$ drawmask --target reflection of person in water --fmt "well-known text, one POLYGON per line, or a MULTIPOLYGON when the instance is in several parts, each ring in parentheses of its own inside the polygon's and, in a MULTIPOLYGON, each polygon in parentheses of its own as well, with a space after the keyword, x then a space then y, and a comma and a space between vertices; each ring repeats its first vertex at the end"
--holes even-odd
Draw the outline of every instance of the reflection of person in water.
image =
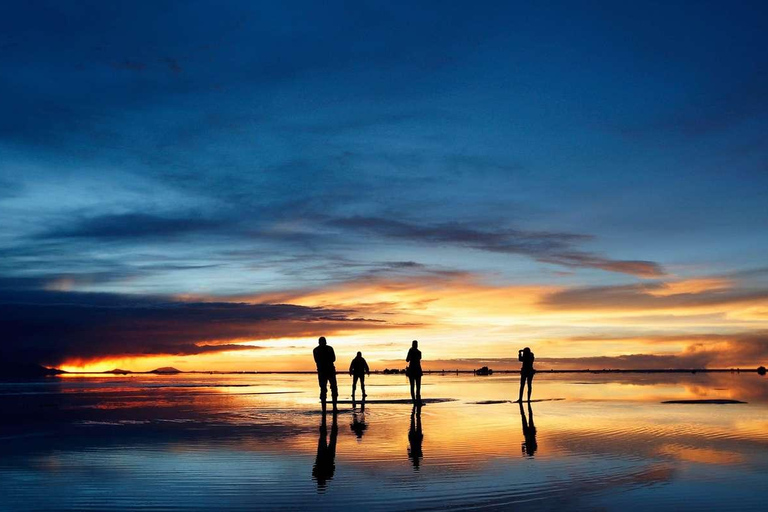
POLYGON ((409 442, 408 455, 413 465, 415 471, 419 471, 420 462, 423 456, 422 447, 423 436, 421 418, 421 406, 414 405, 411 413, 410 422, 410 427, 408 435, 409 442))
POLYGON ((532 382, 535 372, 533 365, 535 357, 529 347, 526 347, 519 351, 518 358, 521 363, 522 361, 520 386, 518 402, 522 402, 523 398, 523 393, 524 387, 527 381, 528 388, 527 398, 530 402, 532 390, 532 382))
POLYGON ((526 418, 522 403, 519 404, 522 423, 522 428, 524 439, 522 446, 522 452, 524 456, 533 457, 537 449, 536 432, 536 428, 534 422, 533 413, 530 402, 528 404, 528 421, 526 418))
POLYGON ((358 440, 362 439, 363 435, 368 427, 366 423, 365 414, 365 401, 362 402, 359 411, 355 408, 355 403, 353 400, 353 405, 352 422, 350 426, 351 431, 354 432, 358 440))
POLYGON ((406 360, 409 364, 406 370, 406 373, 410 382, 410 389, 412 400, 417 403, 421 404, 421 394, 420 396, 421 381, 423 373, 421 366, 421 361, 422 355, 418 347, 418 341, 413 340, 411 349, 409 349, 406 360), (414 393, 414 387, 416 388, 414 393))
POLYGON ((316 480, 319 493, 325 490, 327 481, 333 478, 335 470, 335 458, 338 429, 337 422, 337 413, 332 414, 332 423, 330 437, 330 443, 327 438, 326 415, 323 413, 319 434, 316 460, 312 472, 313 479, 316 480))

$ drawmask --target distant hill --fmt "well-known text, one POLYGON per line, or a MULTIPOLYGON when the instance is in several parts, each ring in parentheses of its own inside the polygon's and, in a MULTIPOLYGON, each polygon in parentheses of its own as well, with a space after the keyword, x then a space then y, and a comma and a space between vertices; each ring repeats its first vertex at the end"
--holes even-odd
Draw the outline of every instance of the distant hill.
POLYGON ((127 375, 126 374, 134 373, 133 372, 129 370, 125 370, 117 368, 114 369, 110 371, 108 371, 103 372, 103 373, 127 375))
POLYGON ((161 367, 146 373, 163 374, 175 374, 182 373, 181 371, 175 368, 171 367, 161 367))
POLYGON ((35 378, 59 375, 67 372, 53 368, 49 368, 33 363, 16 363, 0 362, 0 379, 17 378, 35 378))

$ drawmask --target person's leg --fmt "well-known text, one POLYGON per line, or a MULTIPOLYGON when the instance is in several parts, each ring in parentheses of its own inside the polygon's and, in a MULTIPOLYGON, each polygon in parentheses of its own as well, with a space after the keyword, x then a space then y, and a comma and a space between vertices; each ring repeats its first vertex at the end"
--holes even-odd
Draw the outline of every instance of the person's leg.
POLYGON ((323 412, 325 412, 326 407, 327 385, 327 380, 325 374, 318 372, 318 379, 320 390, 320 398, 323 412))
POLYGON ((358 377, 357 375, 353 375, 352 392, 352 398, 354 402, 356 391, 356 389, 358 377))
POLYGON ((518 401, 522 403, 524 386, 525 386, 526 376, 525 374, 521 372, 520 382, 519 395, 518 401))
POLYGON ((529 403, 531 399, 532 387, 533 373, 530 373, 527 377, 528 391, 527 395, 529 403))
POLYGON ((335 372, 331 372, 333 373, 328 376, 328 379, 330 384, 333 404, 334 411, 337 409, 338 389, 337 386, 337 381, 336 377, 335 372))
POLYGON ((318 379, 320 390, 320 398, 322 402, 325 402, 327 393, 327 381, 324 374, 319 372, 318 375, 318 379))
POLYGON ((422 376, 420 375, 416 377, 416 398, 420 403, 421 397, 420 390, 421 384, 421 380, 422 376))
POLYGON ((413 401, 415 401, 414 385, 415 385, 415 377, 409 377, 410 385, 410 390, 411 396, 413 401))
POLYGON ((362 395, 363 400, 367 395, 365 389, 365 376, 364 374, 360 376, 360 383, 362 395))

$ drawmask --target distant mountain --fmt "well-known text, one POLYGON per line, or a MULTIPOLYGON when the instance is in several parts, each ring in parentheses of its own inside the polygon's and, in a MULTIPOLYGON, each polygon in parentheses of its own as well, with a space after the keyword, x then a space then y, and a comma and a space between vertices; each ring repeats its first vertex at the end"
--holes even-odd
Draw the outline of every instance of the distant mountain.
POLYGON ((115 368, 114 370, 102 372, 105 373, 120 375, 124 375, 132 373, 132 371, 128 370, 118 369, 120 368, 115 368))
POLYGON ((53 368, 49 368, 33 363, 16 363, 0 362, 0 379, 17 378, 36 378, 49 376, 53 376, 65 373, 65 371, 53 368))
POLYGON ((175 368, 171 367, 162 367, 156 369, 149 372, 147 373, 164 374, 175 374, 182 373, 181 371, 175 368))

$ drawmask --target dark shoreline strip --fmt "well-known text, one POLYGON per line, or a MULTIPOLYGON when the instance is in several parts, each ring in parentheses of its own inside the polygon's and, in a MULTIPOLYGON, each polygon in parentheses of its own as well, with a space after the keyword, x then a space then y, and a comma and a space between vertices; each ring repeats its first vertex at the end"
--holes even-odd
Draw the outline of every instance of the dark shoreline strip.
POLYGON ((747 402, 737 400, 725 399, 702 399, 700 400, 676 400, 662 401, 661 404, 716 404, 720 405, 727 404, 747 404, 747 402))
MULTIPOLYGON (((507 403, 517 404, 521 403, 520 401, 506 400, 487 400, 483 401, 467 402, 467 403, 475 405, 487 405, 507 403)), ((566 398, 544 398, 546 399, 541 399, 523 400, 522 403, 532 403, 552 401, 562 401, 566 398)))
MULTIPOLYGON (((372 404, 413 404, 413 400, 409 399, 375 399, 371 400, 368 399, 364 400, 358 400, 354 401, 350 400, 337 400, 338 404, 372 404)), ((421 400, 422 404, 439 403, 457 401, 457 399, 451 398, 424 398, 421 400)), ((332 402, 328 401, 329 405, 332 402)))

